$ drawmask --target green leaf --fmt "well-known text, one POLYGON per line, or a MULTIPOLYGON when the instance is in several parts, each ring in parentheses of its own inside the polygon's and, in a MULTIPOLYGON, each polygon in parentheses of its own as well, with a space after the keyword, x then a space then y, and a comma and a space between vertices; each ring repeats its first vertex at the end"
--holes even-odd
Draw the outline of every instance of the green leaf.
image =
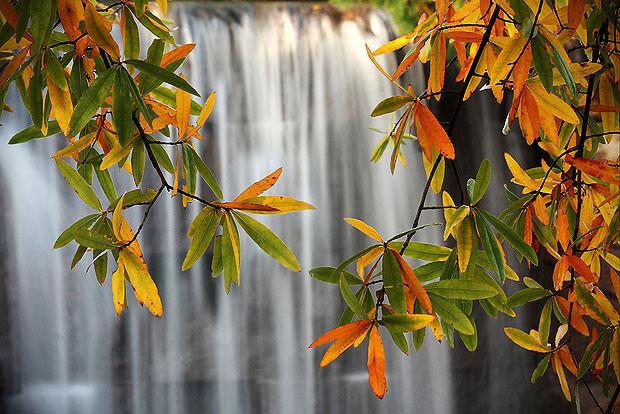
POLYGON ((131 110, 128 107, 131 99, 130 96, 130 89, 124 79, 123 70, 117 71, 113 91, 112 114, 112 119, 114 126, 119 138, 120 145, 125 145, 129 140, 135 128, 133 123, 131 110))
MULTIPOLYGON (((132 190, 124 194, 123 203, 123 209, 137 205, 145 205, 151 202, 156 195, 157 195, 157 191, 150 189, 145 190, 135 189, 137 190, 132 190)), ((116 198, 108 207, 106 210, 109 212, 113 211, 120 199, 121 198, 116 198)))
POLYGON ((101 285, 105 282, 107 274, 108 262, 108 252, 103 252, 99 250, 93 250, 93 259, 96 278, 101 285))
POLYGON ((517 292, 508 298, 506 305, 512 308, 522 305, 526 303, 535 301, 545 297, 551 296, 552 292, 546 289, 534 288, 526 288, 517 292))
POLYGON ((102 234, 94 231, 82 228, 79 228, 74 231, 73 235, 76 241, 81 245, 88 248, 99 249, 103 250, 110 249, 118 249, 119 246, 102 234))
POLYGON ((531 378, 531 382, 532 384, 536 383, 539 378, 542 377, 548 368, 551 357, 551 354, 547 354, 539 363, 533 372, 531 378))
POLYGON ((604 350, 603 343, 607 341, 609 334, 609 330, 604 330, 597 339, 593 343, 589 344, 584 353, 581 361, 579 362, 578 371, 576 378, 578 380, 582 378, 588 371, 592 365, 598 358, 599 354, 604 350))
POLYGON ((390 304, 396 313, 401 314, 406 313, 406 306, 403 285, 403 280, 399 266, 393 252, 389 250, 384 252, 382 260, 382 268, 385 292, 389 298, 390 304))
POLYGON ((603 323, 607 325, 612 325, 609 319, 600 306, 597 301, 594 297, 586 287, 581 279, 575 279, 575 291, 577 300, 579 304, 587 311, 597 316, 603 323))
POLYGON ((440 277, 446 264, 445 262, 430 262, 417 267, 414 270, 414 272, 420 282, 424 283, 429 281, 440 277))
POLYGON ((408 96, 402 96, 398 95, 387 98, 380 102, 373 110, 370 117, 375 117, 391 113, 399 109, 405 105, 409 103, 414 102, 414 99, 408 96))
MULTIPOLYGON (((161 86, 159 86, 149 93, 155 98, 155 99, 171 107, 176 109, 176 96, 175 92, 171 89, 161 86)), ((200 104, 199 104, 192 99, 190 111, 191 115, 198 116, 201 112, 202 108, 200 104)))
POLYGON ((14 135, 9 141, 8 144, 15 144, 24 143, 34 139, 43 138, 58 134, 62 131, 58 124, 56 120, 50 120, 48 124, 48 130, 46 134, 43 134, 40 129, 33 125, 28 127, 14 135))
POLYGON ((221 218, 221 213, 217 210, 209 206, 207 206, 197 215, 190 226, 188 236, 191 235, 192 239, 190 246, 182 265, 182 270, 184 271, 190 268, 206 251, 211 242, 221 218))
POLYGON ((383 324, 391 331, 402 333, 415 331, 424 328, 436 318, 432 315, 422 314, 399 314, 395 315, 383 315, 383 324))
POLYGON ((157 162, 162 168, 171 174, 175 174, 175 168, 168 154, 164 148, 160 145, 156 144, 149 144, 149 146, 154 155, 157 162))
POLYGON ((471 316, 467 316, 474 329, 474 335, 466 335, 460 332, 459 333, 461 340, 465 346, 470 352, 474 352, 477 348, 478 342, 478 338, 477 327, 474 320, 471 316))
POLYGON ((352 311, 365 319, 369 319, 367 315, 358 299, 351 291, 348 286, 344 273, 342 273, 340 277, 339 285, 341 294, 347 305, 352 311))
MULTIPOLYGON (((445 261, 449 255, 452 249, 445 247, 427 243, 419 242, 410 242, 403 253, 403 256, 410 258, 428 261, 445 261)), ((400 251, 403 245, 403 242, 392 242, 391 244, 396 250, 400 251)))
POLYGON ((138 141, 135 145, 132 152, 131 157, 131 164, 134 182, 136 186, 139 186, 142 180, 145 166, 145 146, 142 141, 138 141))
POLYGON ((428 293, 433 305, 433 309, 441 318, 442 322, 448 324, 458 331, 467 335, 471 335, 475 334, 475 330, 468 318, 456 305, 449 300, 429 292, 428 293))
POLYGON ((486 192, 488 188, 490 181, 491 173, 492 169, 491 164, 488 159, 484 159, 476 175, 475 182, 471 204, 474 205, 482 199, 486 192))
POLYGON ((221 274, 223 270, 222 251, 222 236, 218 234, 215 238, 213 253, 213 257, 211 265, 211 274, 212 278, 216 278, 221 274))
POLYGON ((529 260, 532 264, 537 265, 538 263, 538 259, 535 251, 530 246, 526 244, 522 238, 517 235, 514 231, 499 219, 481 209, 476 208, 476 212, 485 218, 518 252, 529 260))
POLYGON ((547 300, 541 312, 538 329, 540 341, 545 345, 548 341, 550 332, 552 309, 552 300, 547 300))
POLYGON ((567 63, 563 58, 558 50, 550 43, 552 47, 553 51, 552 55, 552 59, 555 66, 553 67, 557 68, 570 90, 571 96, 574 96, 576 92, 576 85, 567 63))
POLYGON ((124 62, 131 65, 143 72, 160 80, 192 94, 196 96, 200 96, 199 94, 189 83, 179 76, 159 66, 144 61, 133 59, 129 59, 124 62))
POLYGON ((51 28, 50 21, 52 18, 52 13, 56 14, 56 1, 48 0, 31 0, 30 5, 31 25, 28 32, 31 34, 33 39, 32 48, 32 52, 38 51, 43 43, 45 43, 49 36, 49 29, 51 28))
POLYGON ((152 126, 152 122, 154 118, 150 110, 146 105, 138 88, 133 77, 129 73, 126 68, 122 67, 119 69, 121 84, 122 85, 127 88, 133 100, 136 104, 139 110, 144 116, 149 125, 152 126))
POLYGON ((124 45, 124 55, 125 59, 139 59, 140 55, 140 42, 138 28, 136 23, 132 15, 127 7, 124 7, 123 13, 124 23, 124 37, 123 41, 124 45))
POLYGON ((553 77, 551 60, 544 44, 538 36, 534 36, 531 41, 532 49, 532 55, 534 66, 535 66, 542 84, 547 91, 552 91, 553 87, 553 77))
POLYGON ((56 249, 64 247, 74 239, 73 233, 78 229, 88 227, 101 215, 97 214, 93 214, 81 218, 75 222, 64 231, 60 235, 55 242, 53 248, 56 249))
POLYGON ((386 327, 393 341, 397 346, 405 355, 409 355, 409 347, 407 339, 404 334, 405 333, 401 333, 393 331, 390 327, 386 325, 386 327))
POLYGON ((97 210, 101 211, 102 207, 100 202, 92 188, 84 179, 80 174, 65 162, 62 160, 56 160, 56 163, 61 174, 74 190, 83 201, 91 207, 97 210))
POLYGON ((230 213, 226 213, 226 221, 223 220, 222 244, 221 253, 223 265, 224 278, 224 282, 226 293, 229 294, 233 283, 238 283, 240 275, 235 256, 233 242, 239 249, 239 256, 240 254, 239 234, 235 222, 230 213), (231 229, 229 229, 228 223, 230 223, 231 229))
POLYGON ((297 259, 294 254, 286 244, 281 240, 266 226, 254 219, 240 212, 233 212, 241 226, 245 231, 254 241, 258 246, 282 265, 287 268, 297 272, 301 271, 301 267, 297 259))
POLYGON ((496 240, 488 226, 487 222, 483 217, 479 216, 475 216, 475 222, 478 234, 484 248, 486 255, 486 257, 491 265, 492 269, 498 277, 501 283, 504 283, 505 277, 505 266, 503 256, 496 240))
POLYGON ((118 195, 116 191, 115 187, 108 170, 100 170, 100 168, 96 166, 94 169, 96 175, 101 187, 109 201, 112 202, 117 199, 118 199, 118 195))
POLYGON ((447 240, 448 236, 451 234, 452 230, 468 216, 470 212, 470 206, 462 205, 457 208, 449 217, 446 224, 444 231, 444 240, 447 240))
POLYGON ((95 113, 103 103, 114 83, 116 69, 109 69, 98 77, 82 95, 75 107, 69 126, 69 136, 73 137, 79 133, 87 124, 95 113))
POLYGON ((432 283, 424 286, 427 292, 431 292, 444 298, 454 299, 475 300, 488 298, 497 295, 495 288, 483 282, 475 280, 453 279, 448 279, 432 283))
MULTIPOLYGON (((324 267, 317 267, 309 271, 311 277, 320 281, 328 283, 338 284, 340 279, 340 275, 336 273, 336 268, 334 267, 322 266, 324 267)), ((361 284, 363 281, 358 277, 352 273, 345 270, 340 271, 345 275, 345 279, 347 284, 355 285, 356 284, 361 284)))
POLYGON ((198 172, 208 186, 212 191, 217 198, 222 199, 223 197, 222 191, 217 181, 209 168, 199 155, 195 151, 192 147, 187 147, 189 151, 192 155, 194 163, 198 172))

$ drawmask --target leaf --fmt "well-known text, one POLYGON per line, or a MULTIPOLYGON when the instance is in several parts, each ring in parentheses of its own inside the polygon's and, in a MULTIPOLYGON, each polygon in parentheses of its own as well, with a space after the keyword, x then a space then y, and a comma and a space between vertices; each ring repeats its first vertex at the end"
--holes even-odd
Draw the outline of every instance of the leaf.
MULTIPOLYGON (((433 244, 420 242, 410 242, 407 246, 403 253, 403 256, 410 258, 428 261, 445 261, 449 256, 452 249, 442 246, 438 246, 433 244)), ((395 248, 395 249, 400 251, 404 243, 400 242, 393 242, 389 244, 395 248)))
POLYGON ((389 249, 383 253, 382 263, 383 283, 385 291, 392 307, 397 314, 402 314, 406 313, 407 309, 405 300, 405 296, 403 288, 403 278, 401 275, 401 271, 395 256, 389 249))
MULTIPOLYGON (((178 139, 182 139, 184 138, 188 128, 190 116, 191 102, 191 98, 189 93, 179 89, 176 93, 176 118, 178 130, 178 139)), ((181 78, 184 79, 183 75, 181 73, 181 78)))
POLYGON ((269 175, 254 183, 237 196, 233 201, 243 201, 247 199, 256 197, 258 196, 273 186, 278 180, 282 172, 282 166, 269 175))
POLYGON ((599 322, 606 325, 610 325, 611 323, 609 319, 605 313, 600 305, 591 293, 585 286, 582 280, 576 278, 575 283, 575 292, 578 303, 583 307, 587 315, 592 317, 599 322))
POLYGON ((405 314, 401 315, 383 315, 383 323, 389 330, 400 333, 413 332, 417 330, 422 329, 432 322, 436 318, 432 315, 422 314, 405 314))
POLYGON ((65 147, 54 154, 51 158, 58 159, 74 156, 80 152, 87 148, 97 139, 96 132, 91 133, 82 135, 78 140, 65 147))
POLYGON ((189 129, 188 134, 192 135, 200 130, 204 124, 211 114, 215 105, 216 93, 212 92, 207 99, 204 104, 199 114, 195 127, 189 129))
POLYGON ((232 283, 236 283, 239 287, 240 279, 240 248, 238 232, 234 221, 230 213, 226 212, 225 215, 225 220, 222 225, 223 226, 222 239, 222 258, 226 293, 229 295, 232 283))
POLYGON ((515 328, 507 327, 504 330, 505 334, 516 344, 525 349, 537 352, 545 353, 549 351, 538 339, 522 331, 515 328))
POLYGON ((69 125, 69 131, 68 136, 72 137, 76 135, 84 128, 91 118, 100 107, 107 96, 114 82, 116 69, 109 69, 99 76, 86 90, 82 95, 76 105, 69 125))
POLYGON ((568 254, 570 255, 565 255, 567 261, 570 266, 575 269, 576 272, 588 282, 596 283, 598 280, 598 278, 591 270, 582 259, 576 256, 568 254))
POLYGON ((329 331, 318 338, 311 344, 307 348, 314 348, 345 337, 350 336, 358 333, 362 330, 366 329, 372 322, 368 320, 362 320, 345 324, 347 325, 340 326, 329 331))
POLYGON ((125 59, 140 59, 140 42, 138 28, 136 23, 131 13, 127 7, 123 7, 123 11, 121 17, 121 22, 120 22, 122 38, 124 47, 124 55, 125 59))
POLYGON ((616 185, 620 185, 620 169, 607 164, 601 161, 578 157, 577 158, 567 155, 564 160, 568 164, 573 166, 583 172, 606 182, 612 183, 616 185))
MULTIPOLYGON (((339 284, 340 276, 336 271, 335 267, 322 266, 324 267, 317 267, 309 271, 311 277, 320 281, 328 283, 339 284)), ((345 275, 345 279, 347 284, 361 284, 363 281, 358 277, 352 273, 345 270, 340 271, 345 275)))
POLYGON ((118 45, 110 33, 111 25, 102 15, 98 13, 95 7, 91 3, 87 2, 84 16, 86 29, 90 37, 97 45, 103 49, 116 61, 120 60, 120 53, 118 45))
POLYGON ((404 258, 395 250, 391 249, 391 251, 396 259, 400 268, 403 282, 407 283, 408 287, 412 292, 420 303, 423 309, 428 313, 432 315, 433 313, 433 307, 430 299, 426 291, 417 278, 413 270, 404 258))
POLYGON ((352 345, 353 345, 359 336, 361 334, 367 331, 368 327, 371 323, 371 321, 361 321, 365 323, 356 326, 355 329, 351 330, 345 335, 339 337, 328 349, 325 354, 320 363, 320 367, 324 367, 335 360, 340 355, 352 345))
POLYGON ((497 292, 495 288, 483 282, 474 280, 456 279, 449 279, 431 283, 424 286, 427 292, 433 293, 442 297, 453 299, 474 300, 483 299, 495 296, 497 292))
POLYGON ((545 111, 565 121, 575 125, 579 124, 579 118, 575 112, 568 103, 554 94, 547 92, 540 84, 532 83, 525 86, 529 90, 536 101, 540 111, 545 111))
POLYGON ((253 204, 257 204, 267 206, 275 209, 278 211, 266 212, 256 211, 257 214, 287 214, 287 213, 305 210, 312 210, 316 208, 308 203, 286 196, 260 196, 244 200, 247 202, 253 204))
POLYGON ((369 383, 374 393, 379 399, 383 399, 387 390, 387 382, 385 374, 386 364, 383 343, 377 327, 373 326, 370 331, 369 345, 368 350, 368 359, 367 363, 369 376, 369 383))
POLYGON ((49 38, 48 33, 51 26, 50 21, 51 18, 55 18, 56 12, 56 2, 51 0, 39 0, 37 1, 31 1, 30 6, 31 24, 29 31, 32 36, 32 51, 38 51, 43 43, 45 43, 49 38))
POLYGON ((553 305, 553 300, 549 298, 546 302, 541 312, 538 329, 540 341, 543 344, 547 344, 549 338, 553 305))
POLYGON ((417 103, 414 118, 418 135, 422 135, 444 156, 449 159, 455 159, 455 150, 448 136, 443 128, 429 109, 424 104, 417 103))
POLYGON ((383 115, 394 112, 404 106, 415 101, 412 97, 408 96, 397 95, 385 99, 378 104, 373 110, 370 116, 375 117, 383 115))
POLYGON ((546 371, 550 362, 552 354, 547 354, 539 363, 533 372, 531 378, 531 382, 532 384, 536 383, 539 378, 543 376, 546 371))
POLYGON ((60 126, 64 133, 68 132, 69 123, 73 113, 73 108, 69 88, 63 70, 54 53, 47 52, 45 55, 46 71, 46 77, 49 97, 53 107, 55 116, 60 126))
POLYGON ((567 381, 561 360, 560 361, 559 353, 552 353, 552 365, 557 375, 563 392, 565 397, 569 401, 571 401, 571 396, 567 381))
POLYGON ((122 260, 125 269, 137 299, 140 304, 145 306, 156 318, 161 318, 163 311, 161 300, 159 296, 158 290, 147 269, 146 264, 142 258, 137 256, 127 249, 122 249, 119 254, 119 260, 122 260))
POLYGON ((182 270, 184 271, 192 267, 195 262, 205 253, 215 233, 217 227, 221 219, 221 213, 217 210, 207 205, 196 217, 190 226, 188 234, 192 239, 187 253, 182 265, 182 270))
POLYGON ((126 83, 123 71, 118 71, 115 80, 113 92, 112 109, 112 119, 114 126, 119 138, 119 142, 124 145, 129 141, 134 128, 131 110, 126 110, 131 101, 130 94, 130 89, 126 83))
POLYGON ((476 213, 479 214, 491 224, 498 232, 502 236, 522 255, 529 260, 532 264, 537 265, 538 263, 538 259, 535 251, 520 238, 515 232, 499 219, 483 210, 476 208, 476 213))
POLYGON ((234 214, 238 222, 245 231, 254 241, 258 246, 271 256, 283 266, 296 272, 301 271, 301 267, 297 259, 294 254, 286 244, 281 240, 267 227, 256 220, 242 213, 236 212, 234 214))
POLYGON ((62 160, 56 160, 57 166, 61 174, 74 190, 81 199, 87 204, 94 209, 101 211, 102 207, 100 202, 92 188, 79 173, 62 160))
POLYGON ((368 319, 367 312, 363 309, 362 305, 356 297, 351 291, 346 280, 346 277, 344 273, 341 273, 339 282, 340 290, 341 294, 347 305, 353 312, 364 319, 368 319))
MULTIPOLYGON (((217 198, 223 198, 222 190, 216 180, 211 171, 208 167, 195 151, 192 147, 188 147, 188 151, 192 154, 193 160, 197 170, 200 175, 217 198)), ((254 204, 260 204, 259 202, 254 204)))
POLYGON ((474 247, 477 247, 478 242, 475 236, 471 219, 467 217, 460 222, 457 228, 457 234, 456 236, 457 244, 458 266, 461 273, 465 273, 470 261, 474 247))
POLYGON ((552 90, 553 83, 552 64, 549 55, 543 42, 538 36, 534 36, 531 41, 533 62, 542 84, 547 91, 552 90))
POLYGON ((500 282, 503 283, 506 276, 506 270, 503 256, 497 241, 488 226, 489 226, 484 218, 476 215, 475 220, 477 231, 492 269, 498 277, 500 282))
POLYGON ((345 218, 344 221, 357 229, 361 232, 374 239, 381 243, 384 242, 382 238, 378 232, 371 226, 360 220, 353 218, 345 218))
POLYGON ((490 161, 486 158, 481 164, 476 176, 472 199, 471 200, 471 204, 474 205, 478 203, 482 199, 486 192, 490 182, 491 173, 492 169, 490 161))
POLYGON ((119 246, 102 234, 98 233, 94 231, 83 228, 78 228, 73 231, 73 236, 77 243, 83 246, 88 248, 105 250, 106 249, 118 249, 119 246))
POLYGON ((458 207, 450 216, 446 221, 446 224, 444 232, 444 240, 448 240, 447 239, 455 227, 464 219, 468 216, 470 211, 470 206, 463 205, 458 207))
POLYGON ((73 234, 76 230, 88 227, 101 215, 97 214, 92 214, 87 216, 83 217, 75 222, 64 231, 60 235, 55 242, 53 248, 56 249, 61 248, 65 246, 75 239, 73 234))
POLYGON ((135 67, 143 73, 147 74, 189 93, 196 96, 200 96, 199 94, 189 83, 179 76, 161 67, 148 62, 135 59, 129 59, 124 62, 135 67))
POLYGON ((512 308, 526 303, 535 301, 552 295, 552 292, 546 289, 536 288, 526 288, 517 292, 508 298, 506 305, 512 308))
POLYGON ((475 329, 465 314, 455 305, 449 300, 435 294, 429 293, 429 296, 433 304, 434 309, 441 318, 442 322, 448 324, 458 331, 466 335, 471 335, 475 334, 475 329))
POLYGON ((116 271, 112 273, 112 280, 111 284, 113 298, 114 308, 117 315, 119 317, 126 306, 125 301, 125 274, 124 267, 121 262, 118 267, 116 271))

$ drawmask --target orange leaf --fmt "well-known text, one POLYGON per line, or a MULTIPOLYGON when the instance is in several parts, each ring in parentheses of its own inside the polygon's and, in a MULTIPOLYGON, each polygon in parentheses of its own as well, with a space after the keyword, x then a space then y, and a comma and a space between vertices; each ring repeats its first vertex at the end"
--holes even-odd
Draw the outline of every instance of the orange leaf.
POLYGON ((414 64, 418 57, 426 42, 420 42, 417 48, 402 61, 399 65, 394 73, 391 77, 393 81, 397 79, 410 69, 410 67, 414 64))
POLYGON ((349 336, 354 332, 358 332, 361 330, 363 331, 362 327, 366 327, 373 322, 365 319, 358 321, 352 322, 342 326, 336 328, 329 331, 318 338, 311 344, 310 344, 308 348, 314 348, 347 336, 349 336))
POLYGON ((0 87, 3 87, 6 82, 11 75, 19 68, 24 61, 29 51, 29 47, 25 47, 16 54, 13 58, 5 67, 0 76, 0 87))
MULTIPOLYGON (((9 1, 7 0, 0 0, 0 12, 5 18, 9 25, 14 29, 17 27, 19 21, 19 17, 9 1)), ((33 39, 28 32, 24 32, 24 37, 30 41, 34 40, 33 39)))
MULTIPOLYGON (((585 336, 589 336, 589 330, 587 325, 583 319, 583 311, 577 303, 573 303, 573 309, 571 317, 570 324, 575 330, 585 336)), ((570 305, 568 301, 564 298, 560 296, 556 296, 556 301, 560 308, 563 315, 568 319, 570 305)))
POLYGON ((560 244, 565 251, 567 250, 570 240, 570 231, 568 218, 564 210, 558 210, 557 215, 556 221, 557 239, 560 244))
POLYGON ((367 364, 368 368, 369 380, 370 385, 375 395, 380 399, 384 398, 387 388, 387 383, 385 374, 386 368, 386 363, 383 343, 377 327, 373 326, 370 331, 370 335, 368 351, 368 359, 367 364))
MULTIPOLYGON (((176 118, 178 130, 178 139, 181 140, 185 135, 188 129, 189 122, 191 109, 191 98, 189 93, 179 88, 176 93, 176 105, 177 109, 176 118)), ((184 77, 181 73, 181 78, 185 79, 184 77)))
POLYGON ((520 103, 521 101, 520 125, 527 142, 530 146, 540 134, 540 125, 541 125, 538 106, 534 98, 528 89, 524 88, 522 93, 520 103))
POLYGON ((396 258, 404 280, 412 291, 422 307, 429 315, 434 315, 431 301, 426 291, 417 278, 413 270, 407 262, 394 248, 390 248, 396 258))
POLYGON ((532 246, 533 235, 532 234, 532 223, 531 210, 532 209, 528 208, 525 213, 524 228, 524 241, 530 246, 532 246))
POLYGON ((520 95, 526 82, 528 78, 531 65, 532 61, 532 55, 531 46, 528 44, 519 60, 515 63, 513 75, 514 85, 514 96, 516 97, 520 95))
POLYGON ((273 186, 278 180, 282 172, 282 166, 272 173, 260 180, 256 182, 243 191, 234 201, 241 201, 258 196, 273 186))
POLYGON ((584 16, 585 4, 585 0, 568 0, 568 25, 569 29, 576 30, 581 20, 584 16))
POLYGON ((265 205, 253 203, 239 202, 234 201, 232 202, 223 202, 213 203, 213 205, 224 208, 240 210, 253 211, 265 211, 276 212, 281 211, 273 207, 265 205))
POLYGON ((578 371, 577 367, 573 358, 569 351, 567 346, 566 345, 564 346, 558 350, 559 357, 563 364, 572 374, 576 376, 578 371))
POLYGON ((561 289, 567 273, 568 269, 568 263, 564 255, 560 260, 557 261, 554 267, 553 277, 553 281, 554 289, 557 291, 561 289))
POLYGON ((443 128, 429 109, 425 105, 420 103, 417 106, 414 117, 418 136, 423 135, 425 140, 426 139, 431 142, 438 151, 448 159, 455 159, 455 150, 448 136, 443 128))
POLYGON ((565 397, 569 401, 571 401, 571 396, 567 381, 563 367, 560 357, 558 353, 554 353, 552 359, 552 366, 558 377, 562 391, 565 397))
POLYGON ((58 13, 61 22, 66 34, 69 36, 70 40, 75 40, 81 35, 80 22, 84 20, 84 10, 82 2, 79 0, 58 0, 58 13))
POLYGON ((320 363, 320 367, 324 367, 335 360, 339 356, 346 350, 355 343, 356 339, 367 329, 367 324, 373 322, 369 321, 366 321, 366 325, 362 325, 358 326, 356 330, 352 331, 350 334, 341 337, 334 342, 328 349, 324 355, 320 363))
POLYGON ((374 239, 381 243, 384 242, 380 234, 371 226, 367 224, 361 220, 353 218, 346 218, 343 220, 350 225, 354 227, 361 232, 374 239))
POLYGON ((596 276, 582 259, 576 256, 572 255, 565 255, 569 265, 587 281, 592 283, 596 283, 598 281, 598 277, 596 276))
POLYGON ((611 183, 616 185, 620 185, 620 169, 612 166, 600 160, 594 160, 583 158, 575 158, 570 155, 566 155, 565 161, 576 168, 590 175, 598 178, 606 182, 611 183))
POLYGON ((187 56, 195 47, 195 43, 190 43, 188 44, 182 45, 174 49, 163 55, 162 59, 159 65, 164 68, 170 64, 174 62, 187 56))

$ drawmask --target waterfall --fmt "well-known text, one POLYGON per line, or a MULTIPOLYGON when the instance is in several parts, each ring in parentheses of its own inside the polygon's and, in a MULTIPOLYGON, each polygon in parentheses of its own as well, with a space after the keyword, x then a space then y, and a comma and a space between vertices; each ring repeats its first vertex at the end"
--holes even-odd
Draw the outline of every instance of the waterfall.
MULTIPOLYGON (((406 148, 411 166, 389 174, 388 157, 374 165, 367 159, 379 136, 368 127, 386 128, 386 120, 367 117, 375 104, 395 92, 367 58, 364 43, 374 48, 392 37, 390 21, 381 11, 369 11, 358 16, 344 16, 307 4, 211 4, 173 3, 170 17, 178 23, 177 43, 195 42, 197 46, 182 71, 204 97, 217 90, 216 108, 206 127, 204 141, 198 145, 216 171, 228 200, 248 185, 282 165, 285 171, 273 191, 310 202, 318 209, 264 220, 299 255, 304 271, 298 274, 283 269, 243 236, 241 285, 226 296, 222 280, 211 278, 208 257, 186 272, 179 271, 188 242, 184 232, 200 206, 192 205, 183 212, 177 199, 162 198, 154 208, 140 241, 164 302, 164 318, 156 320, 129 295, 129 310, 118 320, 113 309, 109 281, 101 288, 84 263, 69 271, 72 249, 50 250, 55 238, 64 228, 87 212, 57 172, 49 157, 64 140, 59 137, 17 146, 4 146, 0 154, 1 222, 10 224, 3 236, 8 264, 0 272, 2 286, 9 286, 11 306, 9 314, 11 330, 12 351, 14 368, 0 383, 9 383, 9 395, 0 396, 11 413, 182 413, 205 412, 232 413, 396 413, 406 411, 447 413, 455 411, 448 348, 429 340, 412 357, 405 357, 386 339, 389 392, 382 403, 371 394, 367 379, 365 345, 344 355, 328 367, 319 369, 321 350, 306 350, 310 341, 336 325, 344 305, 337 288, 311 280, 306 271, 314 266, 337 263, 369 242, 342 221, 343 216, 361 218, 389 235, 408 227, 425 179, 417 147, 406 148)), ((7 138, 30 122, 16 104, 16 113, 4 115, 2 130, 7 138)), ((440 242, 440 234, 424 230, 425 241, 440 242)), ((156 186, 156 176, 147 176, 145 182, 156 186)), ((138 223, 142 212, 135 212, 129 219, 138 223)))

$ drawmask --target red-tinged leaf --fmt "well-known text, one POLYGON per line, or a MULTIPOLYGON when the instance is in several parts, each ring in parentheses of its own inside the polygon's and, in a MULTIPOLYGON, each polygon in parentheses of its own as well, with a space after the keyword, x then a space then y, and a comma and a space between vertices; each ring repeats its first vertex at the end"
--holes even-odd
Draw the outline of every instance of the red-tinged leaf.
POLYGON ((567 262, 573 269, 588 282, 595 283, 598 281, 598 277, 594 274, 585 262, 580 258, 576 256, 572 255, 566 255, 567 262))
POLYGON ((520 106, 520 126, 528 144, 531 145, 535 139, 539 137, 541 124, 539 114, 539 110, 536 102, 528 88, 525 87, 521 95, 520 106))
POLYGON ((253 203, 241 202, 234 201, 232 202, 217 202, 212 204, 223 208, 250 211, 273 212, 279 212, 279 210, 273 207, 265 205, 253 203))
POLYGON ((369 342, 367 367, 368 365, 369 383, 374 393, 379 399, 383 399, 387 390, 387 382, 385 373, 386 369, 386 364, 384 348, 382 340, 376 325, 371 328, 369 342))
POLYGON ((430 110, 422 103, 416 105, 416 109, 414 117, 418 136, 423 135, 425 139, 432 143, 437 150, 448 159, 455 159, 455 151, 453 145, 445 131, 430 110))
POLYGON ((80 36, 82 32, 80 28, 80 21, 84 21, 84 7, 81 0, 57 0, 58 5, 57 9, 60 20, 65 32, 68 36, 70 40, 75 41, 80 36))
POLYGON ((329 331, 318 338, 311 344, 310 344, 308 348, 314 348, 339 339, 343 337, 350 336, 354 332, 358 332, 373 322, 365 319, 358 321, 352 322, 329 331))
POLYGON ((568 28, 574 31, 578 28, 579 24, 584 16, 585 4, 585 0, 568 0, 568 28))
POLYGON ((413 270, 405 259, 394 249, 390 248, 396 258, 404 280, 419 302, 422 307, 428 314, 433 315, 433 309, 431 301, 426 291, 417 278, 413 270))
POLYGON ((578 369, 574 360, 566 345, 558 350, 558 354, 562 363, 572 374, 576 376, 578 372, 578 369))
POLYGON ((566 155, 565 160, 568 164, 573 166, 583 172, 609 183, 620 185, 620 169, 608 164, 602 160, 595 160, 584 158, 575 158, 570 155, 566 155))
MULTIPOLYGON (((571 316, 570 325, 578 332, 585 336, 589 336, 589 330, 587 325, 583 319, 584 312, 580 305, 573 303, 573 310, 571 316)), ((556 300, 564 317, 568 319, 569 312, 570 306, 569 302, 564 298, 560 296, 556 296, 556 300)))
POLYGON ((241 201, 258 196, 273 186, 278 180, 282 172, 282 166, 269 175, 256 182, 243 191, 234 201, 241 201))

